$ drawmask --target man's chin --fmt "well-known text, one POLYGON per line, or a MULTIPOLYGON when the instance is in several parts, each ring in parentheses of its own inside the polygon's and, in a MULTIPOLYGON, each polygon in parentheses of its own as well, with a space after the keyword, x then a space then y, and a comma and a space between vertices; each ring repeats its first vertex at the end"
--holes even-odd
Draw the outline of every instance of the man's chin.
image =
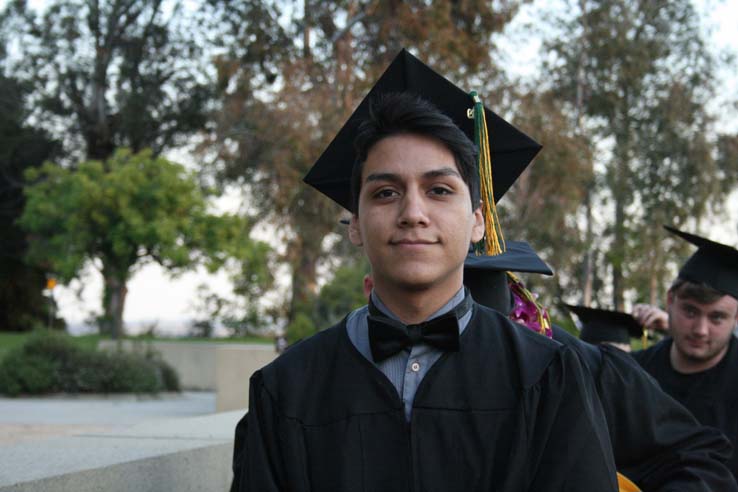
POLYGON ((685 358, 695 363, 702 363, 707 362, 713 359, 720 351, 711 351, 707 349, 697 349, 690 347, 686 348, 688 349, 683 349, 682 352, 685 358))

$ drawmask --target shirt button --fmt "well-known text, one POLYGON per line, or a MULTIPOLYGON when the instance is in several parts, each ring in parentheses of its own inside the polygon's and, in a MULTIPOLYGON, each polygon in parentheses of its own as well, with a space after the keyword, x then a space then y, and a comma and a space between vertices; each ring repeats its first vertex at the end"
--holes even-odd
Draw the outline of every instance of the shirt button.
POLYGON ((411 365, 411 370, 414 372, 418 372, 420 369, 420 364, 417 362, 413 362, 411 365))

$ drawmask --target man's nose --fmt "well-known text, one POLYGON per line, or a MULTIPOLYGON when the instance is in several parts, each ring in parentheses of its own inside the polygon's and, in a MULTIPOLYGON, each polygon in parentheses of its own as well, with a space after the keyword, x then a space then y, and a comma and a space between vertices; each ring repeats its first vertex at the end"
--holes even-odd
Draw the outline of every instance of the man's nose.
POLYGON ((706 336, 709 332, 709 322, 708 317, 700 315, 695 321, 694 329, 694 333, 702 336, 706 336))
POLYGON ((404 227, 422 225, 427 225, 429 221, 424 196, 421 190, 411 190, 406 192, 402 199, 400 214, 398 218, 399 225, 404 227))

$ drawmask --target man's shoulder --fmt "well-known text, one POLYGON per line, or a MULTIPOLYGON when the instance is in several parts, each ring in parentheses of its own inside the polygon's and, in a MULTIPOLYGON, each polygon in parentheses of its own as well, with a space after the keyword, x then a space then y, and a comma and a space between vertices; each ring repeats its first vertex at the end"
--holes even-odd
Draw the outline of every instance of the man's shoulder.
POLYGON ((515 367, 520 375, 520 382, 523 387, 529 387, 537 382, 555 361, 571 358, 571 350, 560 343, 519 324, 512 322, 504 315, 492 309, 477 305, 478 312, 472 321, 479 325, 475 331, 475 339, 468 342, 485 350, 497 351, 497 354, 484 352, 483 357, 498 357, 515 367))
POLYGON ((633 352, 632 356, 641 366, 646 367, 656 362, 664 351, 668 351, 672 342, 672 338, 666 338, 645 349, 633 352))
POLYGON ((343 337, 345 337, 346 326, 345 319, 331 327, 320 331, 308 337, 297 342, 273 361, 261 370, 266 373, 299 370, 307 366, 312 366, 328 357, 332 351, 336 350, 343 341, 343 337))
POLYGON ((481 333, 492 336, 490 338, 501 338, 504 343, 511 344, 514 349, 521 350, 533 350, 554 353, 563 350, 563 344, 553 339, 534 331, 526 326, 513 322, 505 315, 495 310, 479 305, 478 310, 477 321, 486 326, 494 326, 496 330, 492 331, 485 330, 481 333))

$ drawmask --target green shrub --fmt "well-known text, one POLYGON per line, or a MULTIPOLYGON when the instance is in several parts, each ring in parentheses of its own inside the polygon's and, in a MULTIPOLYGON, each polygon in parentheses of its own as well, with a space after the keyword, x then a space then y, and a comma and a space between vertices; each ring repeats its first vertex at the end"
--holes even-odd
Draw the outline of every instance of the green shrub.
POLYGON ((138 354, 118 351, 107 353, 110 363, 110 377, 106 382, 105 392, 134 392, 138 393, 153 392, 157 392, 164 389, 155 366, 152 362, 138 354))
POLYGON ((14 350, 7 355, 0 366, 0 392, 13 396, 23 393, 29 393, 34 394, 52 392, 56 391, 57 386, 58 365, 53 360, 32 354, 25 354, 20 350, 14 350))
POLYGON ((318 332, 316 328, 309 316, 303 313, 298 313, 292 322, 286 327, 288 342, 293 343, 308 337, 318 332))
POLYGON ((180 385, 178 373, 174 369, 174 368, 164 361, 157 352, 150 352, 146 355, 152 363, 159 374, 159 378, 163 386, 166 391, 180 391, 180 385))
POLYGON ((145 354, 116 351, 105 352, 80 348, 67 336, 44 332, 31 336, 23 345, 10 350, 0 363, 0 392, 12 396, 20 394, 39 394, 59 392, 74 393, 110 393, 119 392, 152 393, 162 391, 179 391, 179 382, 175 370, 163 361, 157 353, 149 351, 145 354))

